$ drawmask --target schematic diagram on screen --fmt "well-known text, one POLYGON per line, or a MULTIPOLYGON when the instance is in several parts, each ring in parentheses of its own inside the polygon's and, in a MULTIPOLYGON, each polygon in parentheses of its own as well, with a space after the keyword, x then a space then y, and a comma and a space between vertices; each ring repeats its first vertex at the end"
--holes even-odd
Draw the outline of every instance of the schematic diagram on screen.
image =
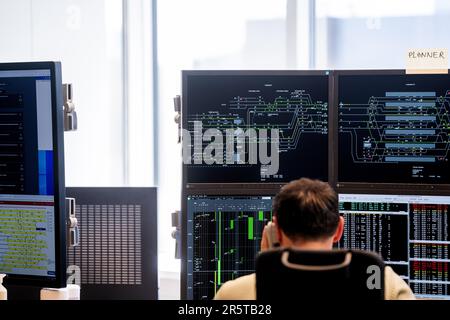
POLYGON ((183 116, 184 129, 188 132, 192 148, 190 156, 192 167, 210 171, 209 177, 215 174, 214 178, 201 177, 191 170, 189 175, 191 182, 213 182, 212 179, 224 182, 242 182, 243 177, 241 169, 245 170, 247 182, 272 181, 285 181, 304 176, 327 180, 327 170, 326 161, 317 163, 309 163, 312 155, 327 160, 328 117, 328 77, 324 75, 308 83, 300 77, 274 76, 270 77, 244 76, 229 77, 211 76, 193 77, 190 81, 187 111, 183 116), (261 165, 262 161, 256 161, 255 154, 261 159, 261 155, 273 158, 274 154, 279 158, 280 170, 275 173, 267 173, 261 165), (215 155, 224 160, 205 165, 201 160, 205 150, 215 144, 227 147, 215 148, 215 155), (221 135, 220 140, 204 136, 211 132, 215 132, 215 136, 221 135), (302 163, 296 173, 295 166, 302 163))
MULTIPOLYGON (((280 133, 279 142, 279 149, 282 153, 298 149, 302 135, 313 134, 327 134, 328 110, 327 102, 319 101, 313 101, 312 96, 303 90, 296 90, 292 92, 282 92, 285 90, 280 90, 282 94, 277 97, 274 101, 268 101, 256 92, 255 96, 234 97, 227 103, 214 110, 198 114, 188 115, 188 130, 194 134, 194 122, 201 122, 204 129, 214 128, 221 130, 234 129, 236 136, 240 131, 245 132, 249 129, 253 129, 257 131, 263 129, 278 129, 280 133), (218 109, 225 109, 229 112, 223 113, 218 109)), ((258 137, 249 143, 259 143, 258 137)))
POLYGON ((394 74, 385 71, 375 75, 365 72, 338 75, 338 99, 335 104, 338 115, 338 180, 349 182, 450 184, 449 154, 450 144, 448 136, 450 129, 449 120, 450 98, 449 76, 442 74, 408 75, 398 72, 394 74))
POLYGON ((450 145, 448 134, 450 130, 449 120, 450 98, 450 90, 443 96, 437 96, 435 92, 386 92, 386 97, 370 97, 366 104, 351 104, 340 102, 339 107, 339 126, 340 132, 349 134, 351 138, 351 149, 352 157, 355 162, 407 162, 422 163, 447 162, 450 145))

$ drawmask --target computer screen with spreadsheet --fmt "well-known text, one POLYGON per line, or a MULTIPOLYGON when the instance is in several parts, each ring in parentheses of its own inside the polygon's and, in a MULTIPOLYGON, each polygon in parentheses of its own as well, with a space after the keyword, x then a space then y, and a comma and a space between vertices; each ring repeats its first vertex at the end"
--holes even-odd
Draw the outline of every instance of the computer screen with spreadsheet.
POLYGON ((61 246, 65 246, 65 238, 60 236, 66 231, 62 228, 65 222, 63 211, 64 205, 63 177, 62 138, 62 101, 60 93, 62 88, 60 67, 58 63, 26 63, 22 64, 0 64, 0 273, 7 273, 7 283, 24 280, 27 284, 40 283, 52 286, 60 286, 63 280, 62 264, 65 256, 61 251, 61 246))
MULTIPOLYGON (((393 268, 410 286, 417 297, 450 299, 449 267, 450 263, 450 196, 348 194, 339 194, 340 212, 345 218, 345 229, 338 248, 370 250, 379 253, 387 265, 393 268)), ((186 298, 195 300, 204 299, 212 299, 217 291, 224 282, 254 272, 254 260, 259 251, 263 227, 272 217, 272 196, 228 196, 195 195, 187 197, 187 273, 186 298)))
POLYGON ((390 195, 349 194, 339 194, 340 210, 345 220, 345 228, 343 236, 339 244, 341 248, 370 250, 380 253, 387 265, 392 267, 410 286, 417 297, 450 299, 450 286, 449 275, 450 257, 449 253, 450 243, 450 197, 446 196, 390 195))

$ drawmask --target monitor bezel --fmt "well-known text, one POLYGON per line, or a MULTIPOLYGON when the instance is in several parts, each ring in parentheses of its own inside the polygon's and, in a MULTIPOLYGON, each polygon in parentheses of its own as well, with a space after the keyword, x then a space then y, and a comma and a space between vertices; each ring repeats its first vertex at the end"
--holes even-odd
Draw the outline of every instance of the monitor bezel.
POLYGON ((41 69, 50 71, 51 83, 52 118, 53 126, 52 130, 53 146, 53 170, 54 182, 55 242, 55 258, 56 264, 55 273, 55 277, 36 276, 9 274, 5 278, 5 286, 11 285, 52 288, 59 288, 66 287, 67 278, 66 271, 66 223, 65 198, 64 151, 64 135, 62 81, 62 77, 61 62, 56 62, 47 61, 43 62, 28 62, 6 63, 0 63, 0 71, 23 70, 34 70, 41 69))

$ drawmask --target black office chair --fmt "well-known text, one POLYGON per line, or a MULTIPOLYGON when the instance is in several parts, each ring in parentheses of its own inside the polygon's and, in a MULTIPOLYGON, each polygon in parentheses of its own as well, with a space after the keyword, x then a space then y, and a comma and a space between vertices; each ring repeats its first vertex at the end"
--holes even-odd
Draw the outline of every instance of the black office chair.
POLYGON ((384 263, 378 255, 369 252, 348 250, 312 251, 303 251, 288 249, 278 249, 260 253, 256 260, 256 288, 258 300, 316 300, 320 299, 345 300, 351 299, 355 300, 384 300, 384 263))

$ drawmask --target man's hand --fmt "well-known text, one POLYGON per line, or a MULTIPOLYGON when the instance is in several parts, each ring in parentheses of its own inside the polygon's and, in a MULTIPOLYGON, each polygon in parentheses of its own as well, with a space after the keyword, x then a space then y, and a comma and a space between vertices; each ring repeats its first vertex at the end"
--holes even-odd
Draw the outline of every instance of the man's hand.
POLYGON ((263 230, 261 244, 261 251, 264 251, 269 249, 269 244, 267 236, 267 225, 266 225, 263 230))

